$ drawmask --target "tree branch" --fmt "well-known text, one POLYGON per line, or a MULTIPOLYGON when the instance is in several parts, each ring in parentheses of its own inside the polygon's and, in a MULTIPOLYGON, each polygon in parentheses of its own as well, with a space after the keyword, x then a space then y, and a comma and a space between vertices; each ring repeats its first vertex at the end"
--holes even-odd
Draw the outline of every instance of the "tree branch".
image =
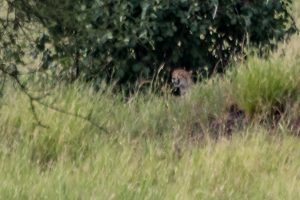
POLYGON ((50 94, 48 94, 37 97, 29 93, 27 87, 19 80, 18 75, 14 73, 14 74, 7 72, 4 68, 0 66, 0 71, 12 78, 17 84, 22 92, 27 96, 29 100, 32 113, 38 125, 44 128, 49 128, 49 126, 43 124, 40 120, 36 111, 36 106, 33 104, 36 103, 46 108, 54 111, 57 112, 80 119, 87 122, 101 131, 107 133, 109 133, 107 129, 90 119, 90 116, 86 116, 79 114, 66 111, 62 109, 46 103, 41 100, 50 94))

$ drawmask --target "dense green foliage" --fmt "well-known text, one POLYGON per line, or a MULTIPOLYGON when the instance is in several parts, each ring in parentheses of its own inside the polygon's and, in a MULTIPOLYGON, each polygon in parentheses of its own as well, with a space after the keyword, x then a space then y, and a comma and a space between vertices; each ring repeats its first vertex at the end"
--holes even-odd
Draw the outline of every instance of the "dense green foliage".
POLYGON ((46 31, 35 41, 38 52, 43 52, 43 59, 42 68, 53 66, 55 71, 60 73, 72 71, 72 78, 76 78, 81 73, 86 79, 100 80, 106 76, 118 78, 122 82, 126 82, 140 78, 151 78, 158 70, 159 66, 165 62, 167 67, 185 67, 195 70, 211 72, 223 70, 229 61, 237 55, 243 53, 245 45, 254 46, 265 52, 276 47, 278 42, 287 39, 296 29, 290 10, 291 0, 270 1, 264 0, 249 1, 245 0, 208 0, 204 1, 188 0, 177 0, 169 1, 157 0, 153 1, 143 0, 118 1, 104 0, 47 0, 43 1, 35 0, 23 1, 11 0, 9 9, 15 12, 14 29, 22 28, 26 24, 34 24, 41 25, 46 31), (53 65, 53 61, 58 64, 61 68, 53 65), (45 46, 46 42, 52 45, 45 46))

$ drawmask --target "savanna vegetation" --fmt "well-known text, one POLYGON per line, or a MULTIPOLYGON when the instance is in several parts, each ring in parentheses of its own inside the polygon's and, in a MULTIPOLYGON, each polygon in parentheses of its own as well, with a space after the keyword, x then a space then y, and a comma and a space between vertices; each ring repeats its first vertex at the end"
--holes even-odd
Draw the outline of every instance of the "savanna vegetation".
MULTIPOLYGON (((45 21, 47 25, 53 25, 51 19, 43 19, 44 7, 37 7, 41 1, 7 1, 15 3, 20 15, 26 19, 21 30, 2 32, 1 47, 0 133, 0 199, 298 199, 300 192, 298 188, 300 181, 300 115, 300 37, 296 34, 292 35, 292 25, 280 33, 266 27, 268 33, 257 25, 255 30, 267 33, 264 37, 271 37, 273 33, 279 33, 278 38, 267 38, 264 43, 246 41, 234 50, 223 74, 213 74, 208 78, 196 83, 185 97, 173 97, 166 85, 159 94, 152 88, 133 88, 134 93, 123 92, 118 89, 119 82, 99 77, 95 79, 85 76, 93 74, 84 59, 90 57, 88 53, 76 62, 76 49, 72 48, 73 42, 82 42, 80 53, 90 45, 94 47, 101 44, 102 40, 95 43, 73 40, 77 38, 69 29, 57 29, 62 32, 53 32, 37 20, 45 21), (74 80, 74 65, 76 77, 76 63, 84 75, 74 80), (11 41, 5 33, 14 33, 10 36, 18 36, 18 41, 11 41), (31 9, 32 16, 28 16, 20 11, 25 8, 31 9), (265 56, 266 48, 274 51, 265 56), (38 46, 31 46, 31 37, 38 46), (33 19, 34 25, 25 24, 33 19), (40 35, 39 32, 45 32, 50 35, 40 35), (243 54, 236 55, 237 49, 243 54), (253 47, 257 54, 252 53, 253 47)), ((131 58, 126 53, 125 57, 112 57, 115 63, 107 68, 108 72, 116 67, 138 73, 139 65, 148 66, 146 58, 141 55, 140 60, 131 58), (122 68, 117 63, 123 62, 122 58, 128 63, 122 68)), ((206 58, 200 59, 202 53, 186 60, 176 60, 175 52, 168 64, 191 62, 207 62, 207 72, 211 60, 206 58)), ((300 28, 300 3, 294 1, 291 9, 296 25, 300 28)), ((153 52, 153 74, 165 58, 156 57, 157 52, 153 52)), ((116 48, 113 44, 123 44, 121 40, 111 38, 109 33, 105 41, 111 44, 110 48, 116 48)), ((80 28, 60 19, 60 12, 52 12, 63 25, 80 28)), ((183 49, 177 51, 178 55, 194 48, 189 49, 183 44, 183 49)), ((86 34, 83 29, 77 32, 93 39, 93 35, 86 34)), ((99 64, 110 61, 106 57, 98 60, 99 64)), ((261 1, 252 1, 255 5, 262 8, 261 1)), ((165 42, 161 41, 164 47, 174 49, 165 42)), ((141 15, 148 19, 147 12, 141 11, 141 15)), ((165 9, 164 1, 158 9, 165 9)), ((147 9, 154 9, 155 5, 148 5, 147 9)), ((166 33, 164 39, 173 37, 166 33)), ((129 26, 135 27, 129 19, 129 26)), ((273 6, 265 15, 274 10, 273 6)), ((94 58, 96 52, 90 52, 94 58)), ((253 13, 261 13, 253 9, 253 13)), ((151 41, 143 38, 143 42, 151 41)), ((289 21, 283 21, 284 26, 289 21)), ((263 20, 256 21, 264 24, 263 20)))

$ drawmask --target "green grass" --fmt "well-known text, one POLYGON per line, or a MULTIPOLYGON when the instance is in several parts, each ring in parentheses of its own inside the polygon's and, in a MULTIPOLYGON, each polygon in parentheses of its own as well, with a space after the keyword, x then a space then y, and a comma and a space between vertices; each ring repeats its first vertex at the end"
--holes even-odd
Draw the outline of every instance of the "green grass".
POLYGON ((257 113, 265 113, 274 109, 279 109, 297 98, 297 94, 300 92, 298 87, 299 81, 298 82, 299 72, 299 66, 291 63, 279 61, 278 59, 266 61, 255 58, 250 58, 247 62, 245 66, 239 66, 233 74, 233 80, 234 96, 240 107, 244 109, 251 116, 257 113))
POLYGON ((283 139, 269 137, 263 130, 248 130, 241 136, 235 138, 231 141, 222 140, 217 143, 209 143, 201 148, 188 143, 182 146, 182 155, 178 158, 174 157, 174 153, 169 140, 143 140, 135 141, 99 139, 93 153, 90 154, 77 164, 66 161, 63 156, 50 168, 43 172, 38 165, 31 162, 24 149, 9 156, 1 156, 0 173, 1 185, 0 189, 1 199, 296 199, 300 195, 298 187, 300 180, 300 170, 299 149, 300 141, 286 135, 283 139))
MULTIPOLYGON (((109 86, 105 86, 97 93, 90 86, 77 84, 71 86, 61 85, 52 90, 52 94, 42 100, 49 104, 69 112, 87 116, 99 125, 105 128, 107 133, 84 120, 68 115, 60 113, 36 104, 38 117, 47 128, 38 127, 26 96, 11 84, 7 85, 0 101, 0 199, 138 199, 273 199, 298 199, 300 195, 300 139, 294 135, 299 133, 300 92, 299 94, 300 80, 300 36, 295 36, 290 43, 284 45, 273 55, 271 60, 263 60, 251 57, 246 63, 237 65, 235 69, 223 76, 219 76, 195 85, 188 95, 182 98, 175 98, 168 95, 140 94, 125 101, 121 94, 114 94, 109 86), (233 105, 237 105, 245 111, 247 123, 238 124, 233 128, 232 137, 226 137, 226 127, 230 114, 228 110, 233 105), (272 124, 272 116, 264 114, 272 111, 277 106, 283 108, 281 118, 276 125, 272 124)), ((298 12, 297 23, 300 26, 300 17, 298 12)), ((295 10, 299 10, 300 4, 297 2, 295 10)))
MULTIPOLYGON (((193 88, 189 95, 182 98, 176 98, 169 96, 160 97, 152 94, 142 94, 125 101, 121 94, 114 94, 108 86, 104 86, 101 93, 96 93, 91 87, 78 84, 71 86, 60 86, 52 90, 52 95, 44 99, 47 103, 71 112, 86 116, 90 115, 92 120, 107 129, 107 134, 83 120, 51 110, 37 104, 38 117, 49 129, 37 126, 25 95, 8 84, 0 101, 0 138, 0 199, 207 199, 297 199, 300 194, 298 187, 300 183, 300 154, 299 150, 300 140, 288 133, 293 133, 288 123, 291 117, 288 113, 299 109, 300 102, 296 93, 292 106, 286 110, 286 114, 275 128, 271 129, 254 118, 251 124, 234 129, 231 139, 224 137, 214 138, 215 132, 222 134, 222 127, 226 122, 227 111, 231 104, 243 105, 244 99, 265 99, 265 93, 261 91, 277 90, 279 95, 271 98, 285 99, 280 95, 290 90, 294 91, 298 82, 296 78, 299 74, 293 68, 279 68, 281 62, 274 60, 274 66, 271 62, 255 59, 250 61, 244 66, 239 66, 238 71, 200 83, 193 88), (266 70, 257 67, 261 65, 272 71, 272 76, 266 75, 266 70), (211 127, 211 118, 218 122, 221 127, 211 127), (282 85, 286 77, 294 80, 282 85), (266 87, 258 91, 257 87, 266 87), (256 85, 248 84, 253 81, 256 85), (245 98, 236 98, 240 95, 245 98)), ((255 106, 265 107, 263 103, 255 106)))

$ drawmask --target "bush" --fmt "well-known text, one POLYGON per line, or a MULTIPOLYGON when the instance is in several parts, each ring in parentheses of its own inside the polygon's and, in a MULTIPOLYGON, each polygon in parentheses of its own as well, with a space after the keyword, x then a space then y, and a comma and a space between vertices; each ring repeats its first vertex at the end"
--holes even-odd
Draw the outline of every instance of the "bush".
POLYGON ((43 62, 42 67, 47 68, 54 61, 58 62, 63 68, 60 72, 70 72, 70 67, 73 74, 72 78, 77 78, 80 73, 88 80, 102 80, 105 76, 116 78, 122 83, 127 83, 142 78, 149 78, 158 72, 158 68, 163 62, 168 66, 184 66, 191 69, 208 72, 221 71, 235 55, 243 53, 243 49, 246 44, 257 47, 264 53, 276 48, 278 41, 288 39, 290 35, 296 31, 296 27, 290 12, 291 0, 272 1, 224 0, 220 1, 214 0, 197 1, 193 0, 175 0, 171 1, 155 0, 139 0, 121 1, 99 0, 92 1, 82 0, 45 0, 13 1, 9 3, 15 8, 17 25, 21 27, 24 22, 41 24, 46 30, 46 34, 42 34, 36 41, 37 50, 43 53, 43 62), (54 48, 46 48, 45 43, 51 43, 54 48))

